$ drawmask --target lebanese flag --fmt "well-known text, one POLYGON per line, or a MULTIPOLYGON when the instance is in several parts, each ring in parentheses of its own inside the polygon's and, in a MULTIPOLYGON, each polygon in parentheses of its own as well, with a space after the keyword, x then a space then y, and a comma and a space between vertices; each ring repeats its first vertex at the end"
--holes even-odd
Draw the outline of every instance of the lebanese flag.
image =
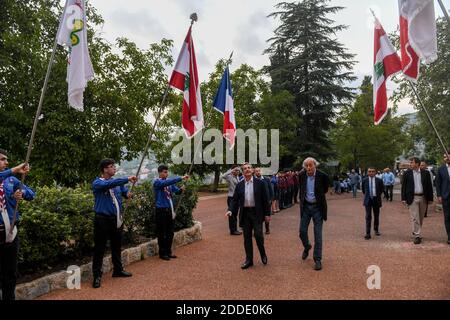
POLYGON ((378 19, 375 19, 374 44, 374 65, 373 82, 374 104, 374 121, 375 125, 379 125, 388 112, 386 85, 386 81, 390 76, 394 75, 402 70, 401 61, 378 19))
POLYGON ((220 112, 224 115, 223 134, 224 138, 230 143, 230 149, 233 149, 235 144, 236 128, 236 124, 234 112, 234 106, 233 95, 230 78, 229 67, 227 66, 224 72, 218 91, 214 100, 213 106, 216 110, 220 112))
POLYGON ((182 111, 182 126, 187 137, 191 138, 199 132, 204 127, 202 105, 199 80, 198 79, 197 65, 196 60, 193 41, 191 34, 192 27, 190 27, 179 56, 170 80, 169 85, 174 88, 184 92, 184 97, 182 111))
POLYGON ((415 83, 419 76, 420 60, 427 64, 437 60, 437 36, 434 4, 433 0, 399 0, 400 26, 401 59, 403 72, 406 77, 415 83))

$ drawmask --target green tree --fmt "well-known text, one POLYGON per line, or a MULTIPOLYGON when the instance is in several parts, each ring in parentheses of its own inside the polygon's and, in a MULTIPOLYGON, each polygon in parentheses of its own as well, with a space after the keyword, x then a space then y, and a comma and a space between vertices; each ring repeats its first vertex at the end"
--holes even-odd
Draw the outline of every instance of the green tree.
POLYGON ((375 126, 373 119, 374 115, 373 110, 373 87, 371 83, 371 77, 367 76, 363 80, 359 93, 354 104, 343 108, 330 135, 333 143, 337 151, 338 156, 344 168, 362 168, 364 171, 369 166, 374 166, 378 169, 382 169, 386 167, 392 167, 397 157, 403 154, 412 147, 410 138, 403 129, 406 121, 403 117, 393 117, 391 111, 379 126, 375 126))
MULTIPOLYGON (((149 130, 145 117, 156 110, 167 83, 165 67, 173 63, 171 54, 172 42, 165 39, 145 50, 138 49, 132 41, 120 38, 112 45, 95 32, 103 22, 102 17, 87 3, 89 49, 96 76, 94 80, 88 83, 84 96, 85 112, 79 112, 69 107, 67 101, 67 85, 66 81, 67 51, 58 48, 43 108, 43 116, 39 124, 31 161, 33 168, 30 178, 36 183, 48 185, 54 182, 68 186, 89 181, 96 175, 99 160, 104 157, 111 157, 117 160, 131 160, 141 152, 149 130)), ((0 129, 1 147, 9 150, 12 158, 18 161, 23 160, 48 63, 62 8, 58 0, 42 0, 20 1, 7 0, 1 1, 0 42, 0 115, 2 122, 0 129)))
POLYGON ((343 7, 331 6, 327 5, 328 0, 303 0, 294 3, 282 2, 275 7, 279 10, 268 16, 280 19, 281 24, 274 31, 275 35, 269 40, 270 46, 266 51, 270 57, 270 65, 265 68, 272 80, 271 84, 272 92, 276 94, 283 90, 289 91, 295 98, 296 112, 290 116, 298 118, 301 123, 297 128, 295 137, 285 146, 292 152, 282 159, 282 166, 291 166, 297 157, 302 158, 306 155, 311 155, 324 160, 333 153, 330 147, 328 133, 332 126, 335 112, 347 104, 352 97, 352 90, 346 84, 355 79, 352 75, 353 57, 336 38, 336 34, 347 27, 343 25, 336 25, 329 15, 337 13, 343 7))
MULTIPOLYGON (((450 116, 449 110, 450 104, 450 29, 447 23, 444 19, 438 19, 437 24, 438 59, 430 65, 421 65, 420 73, 417 85, 417 91, 429 112, 431 117, 447 148, 449 148, 450 134, 449 130, 450 116)), ((442 161, 443 150, 427 118, 409 85, 406 81, 397 81, 401 84, 394 96, 397 103, 404 99, 409 99, 418 111, 418 123, 415 129, 416 131, 417 141, 421 141, 425 143, 425 153, 427 159, 432 159, 439 163, 442 161)), ((398 42, 398 35, 396 41, 398 42)))

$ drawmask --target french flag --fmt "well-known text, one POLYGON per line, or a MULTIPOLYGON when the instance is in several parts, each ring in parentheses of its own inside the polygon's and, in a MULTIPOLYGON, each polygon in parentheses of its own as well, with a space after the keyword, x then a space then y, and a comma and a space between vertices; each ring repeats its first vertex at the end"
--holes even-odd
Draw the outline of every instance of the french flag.
POLYGON ((233 95, 230 78, 229 67, 227 66, 224 72, 218 91, 214 100, 213 106, 217 111, 221 112, 224 116, 223 135, 226 140, 229 141, 231 150, 235 144, 236 128, 236 124, 234 112, 234 108, 233 95))

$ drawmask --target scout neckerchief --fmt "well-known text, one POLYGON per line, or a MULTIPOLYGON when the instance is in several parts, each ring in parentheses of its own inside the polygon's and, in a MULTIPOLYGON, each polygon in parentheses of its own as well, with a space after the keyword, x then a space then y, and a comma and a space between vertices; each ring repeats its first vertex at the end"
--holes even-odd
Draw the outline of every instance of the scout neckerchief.
MULTIPOLYGON (((114 190, 116 188, 110 188, 109 191, 111 198, 116 209, 116 215, 117 227, 118 229, 122 226, 123 222, 123 215, 120 209, 120 207, 117 199, 115 195, 114 190)), ((104 178, 100 178, 100 180, 107 180, 104 178)))
POLYGON ((175 212, 172 199, 172 195, 171 191, 170 186, 167 186, 163 189, 167 199, 168 199, 171 207, 172 217, 173 220, 175 220, 176 216, 176 212, 175 212))
POLYGON ((14 240, 17 234, 17 227, 13 225, 13 229, 11 233, 11 229, 10 220, 7 210, 6 197, 4 186, 4 182, 3 180, 0 184, 0 209, 3 221, 5 228, 5 235, 6 233, 5 242, 8 243, 12 243, 14 240))

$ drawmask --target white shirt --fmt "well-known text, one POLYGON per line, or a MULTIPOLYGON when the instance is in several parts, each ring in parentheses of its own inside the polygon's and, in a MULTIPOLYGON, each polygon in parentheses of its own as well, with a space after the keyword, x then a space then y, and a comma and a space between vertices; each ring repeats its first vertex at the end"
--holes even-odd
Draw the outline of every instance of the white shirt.
POLYGON ((413 170, 414 184, 414 193, 417 194, 423 194, 423 188, 421 180, 421 171, 419 170, 413 170))
POLYGON ((244 207, 255 207, 254 193, 253 178, 253 176, 249 181, 245 180, 244 179, 245 187, 245 192, 244 203, 244 207))
POLYGON ((372 192, 372 197, 376 197, 377 193, 376 195, 376 185, 375 180, 376 182, 376 177, 369 177, 369 181, 372 192))

